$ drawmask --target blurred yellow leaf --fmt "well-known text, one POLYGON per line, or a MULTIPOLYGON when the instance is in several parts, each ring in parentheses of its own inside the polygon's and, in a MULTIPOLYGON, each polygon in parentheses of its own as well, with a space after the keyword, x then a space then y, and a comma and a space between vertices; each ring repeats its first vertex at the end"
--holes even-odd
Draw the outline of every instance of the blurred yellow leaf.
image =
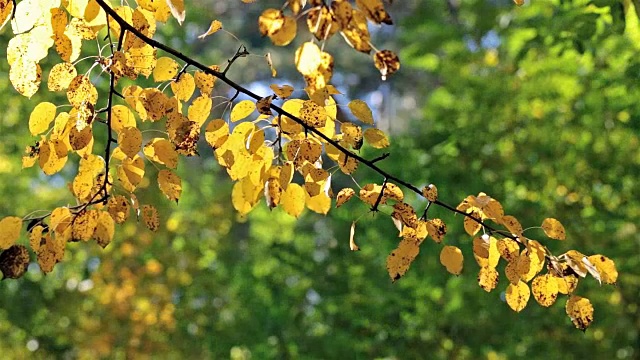
POLYGON ((597 269, 600 274, 602 282, 606 284, 615 284, 617 280, 618 276, 618 272, 615 265, 614 261, 605 256, 601 255, 593 255, 588 257, 588 259, 597 269))
POLYGON ((437 188, 434 184, 430 184, 426 186, 425 186, 422 191, 423 196, 429 201, 431 202, 435 202, 437 200, 438 196, 438 192, 437 188))
POLYGON ((305 42, 296 50, 295 55, 295 64, 298 71, 303 75, 312 75, 318 68, 322 62, 321 49, 313 42, 305 42))
POLYGON ((42 75, 42 71, 39 64, 27 58, 23 58, 15 61, 11 66, 9 73, 9 80, 17 91, 22 95, 28 98, 30 98, 36 93, 40 86, 42 75))
POLYGON ((364 138, 368 144, 375 148, 379 149, 388 147, 390 144, 389 140, 386 134, 381 130, 374 128, 367 128, 364 133, 364 138))
POLYGON ((387 76, 392 74, 398 71, 400 67, 400 62, 398 56, 393 52, 389 50, 383 50, 375 53, 373 57, 375 67, 380 71, 381 75, 383 81, 386 80, 387 76))
POLYGON ((160 224, 159 221, 158 211, 153 205, 144 204, 141 209, 142 218, 145 225, 148 229, 154 232, 158 230, 160 224))
POLYGON ((295 183, 290 183, 282 195, 281 200, 281 205, 284 211, 290 215, 295 217, 299 217, 305 207, 306 193, 303 188, 299 185, 295 183))
POLYGON ((218 20, 213 20, 210 25, 209 29, 204 33, 198 36, 199 39, 203 39, 208 36, 213 34, 219 30, 223 27, 221 22, 218 20))
POLYGON ((172 15, 177 21, 181 26, 185 19, 185 14, 184 0, 166 0, 166 2, 170 9, 172 15))
POLYGON ((134 127, 126 127, 121 130, 118 135, 118 145, 125 155, 126 154, 129 158, 133 158, 141 150, 142 142, 142 134, 138 128, 134 127))
POLYGON ((0 220, 0 249, 7 249, 16 243, 19 237, 22 225, 22 219, 17 217, 12 216, 8 216, 0 220))
POLYGON ((77 71, 74 65, 68 62, 63 62, 54 65, 51 69, 49 73, 47 84, 49 91, 61 91, 66 90, 69 86, 71 82, 77 75, 77 71))
POLYGON ((442 265, 446 267, 447 271, 454 275, 458 275, 462 272, 464 259, 461 251, 458 247, 454 246, 444 246, 440 254, 440 261, 442 265))
POLYGON ((182 190, 181 180, 179 176, 173 172, 169 170, 163 169, 158 172, 158 181, 159 187, 163 194, 170 200, 178 202, 181 194, 182 190))
POLYGON ((112 241, 115 233, 115 227, 114 220, 108 212, 104 211, 99 211, 97 218, 97 225, 94 232, 93 237, 96 241, 98 245, 104 248, 112 241))

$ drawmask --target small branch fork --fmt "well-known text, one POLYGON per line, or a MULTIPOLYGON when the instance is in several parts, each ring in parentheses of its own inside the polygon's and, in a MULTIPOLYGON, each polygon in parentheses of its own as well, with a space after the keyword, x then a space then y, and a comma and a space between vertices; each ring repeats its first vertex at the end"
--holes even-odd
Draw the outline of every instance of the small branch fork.
MULTIPOLYGON (((114 19, 121 27, 121 34, 127 31, 133 34, 146 43, 155 48, 162 50, 187 64, 219 79, 237 91, 258 101, 263 97, 240 85, 227 77, 226 73, 232 64, 240 57, 245 57, 248 53, 245 47, 241 46, 233 57, 228 60, 228 64, 222 72, 214 70, 203 64, 164 44, 148 37, 143 34, 117 14, 104 0, 96 0, 100 7, 106 12, 108 16, 114 19)), ((422 197, 422 192, 418 187, 387 172, 375 164, 389 155, 384 154, 378 158, 372 160, 368 160, 350 151, 337 142, 303 121, 298 117, 276 105, 270 103, 270 108, 276 112, 281 116, 287 116, 299 124, 304 128, 305 132, 309 132, 322 139, 336 148, 347 156, 355 159, 380 175, 384 178, 385 184, 390 181, 401 185, 422 197)), ((481 225, 491 233, 498 233, 514 240, 520 241, 518 237, 514 235, 505 235, 496 228, 469 214, 459 210, 452 206, 439 200, 430 203, 471 219, 481 225)), ((375 203, 378 205, 379 201, 375 203)))

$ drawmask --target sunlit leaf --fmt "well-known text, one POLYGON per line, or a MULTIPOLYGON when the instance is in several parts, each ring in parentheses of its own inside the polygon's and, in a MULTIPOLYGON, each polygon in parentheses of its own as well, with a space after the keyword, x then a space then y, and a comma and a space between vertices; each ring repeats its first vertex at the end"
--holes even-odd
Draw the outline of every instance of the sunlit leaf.
POLYGON ((0 249, 7 249, 16 243, 19 237, 22 225, 22 219, 14 216, 9 216, 3 218, 0 222, 0 249))
POLYGON ((618 274, 614 261, 605 256, 601 255, 593 255, 588 257, 588 260, 596 267, 600 274, 602 282, 606 284, 614 284, 617 282, 618 274))
POLYGON ((170 200, 178 202, 182 191, 182 184, 181 180, 179 176, 173 172, 169 170, 163 169, 158 172, 158 183, 159 187, 163 194, 170 200))
POLYGON ((230 119, 233 123, 241 120, 247 117, 255 111, 256 107, 255 103, 250 100, 243 100, 236 104, 232 109, 230 115, 230 119))
POLYGON ((386 134, 382 131, 378 129, 374 128, 369 128, 364 131, 364 138, 368 144, 375 148, 379 149, 388 147, 390 144, 389 140, 386 134))
POLYGON ((592 305, 588 299, 578 296, 574 295, 570 295, 567 301, 565 309, 567 314, 570 318, 575 326, 577 328, 583 331, 587 329, 593 320, 594 313, 594 309, 592 305))
POLYGON ((530 297, 530 290, 527 284, 521 281, 520 281, 515 284, 509 284, 506 290, 506 301, 510 308, 516 312, 522 311, 526 306, 530 297))
POLYGON ((47 102, 41 102, 34 108, 30 116, 29 121, 29 129, 32 135, 37 135, 42 133, 48 130, 51 123, 54 119, 56 115, 56 107, 53 103, 47 102))
POLYGON ((198 36, 199 39, 203 39, 208 36, 213 34, 223 28, 222 23, 218 20, 213 20, 210 25, 208 30, 204 33, 198 36))
POLYGON ((178 73, 180 65, 173 59, 169 57, 161 57, 157 59, 155 68, 153 70, 153 78, 155 82, 161 82, 173 79, 178 73))
POLYGON ((484 266, 480 268, 478 276, 478 282, 481 288, 487 292, 489 292, 495 288, 498 283, 499 275, 497 271, 494 267, 488 266, 484 266))
POLYGON ((552 305, 556 301, 558 293, 558 285, 555 277, 550 274, 546 274, 544 275, 540 275, 533 279, 531 285, 531 289, 533 293, 535 299, 541 306, 548 307, 552 305))
POLYGON ((564 227, 559 221, 553 218, 545 218, 542 224, 542 228, 547 236, 553 239, 560 240, 565 240, 566 236, 564 227))
POLYGON ((462 271, 463 267, 463 261, 464 259, 461 251, 458 247, 454 246, 444 246, 440 254, 440 261, 443 266, 445 266, 448 272, 455 275, 459 275, 462 271))
POLYGON ((305 207, 306 196, 307 196, 304 190, 300 185, 291 182, 282 195, 281 202, 281 206, 285 212, 294 217, 299 217, 305 207))

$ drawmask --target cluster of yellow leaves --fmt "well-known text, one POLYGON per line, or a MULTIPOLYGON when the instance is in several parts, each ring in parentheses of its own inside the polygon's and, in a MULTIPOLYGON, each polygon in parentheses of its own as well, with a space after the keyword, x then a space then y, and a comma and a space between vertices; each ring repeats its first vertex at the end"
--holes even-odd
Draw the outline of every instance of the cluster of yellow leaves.
MULTIPOLYGON (((326 41, 335 34, 339 32, 347 44, 358 51, 369 54, 374 48, 370 42, 369 23, 376 25, 384 24, 391 25, 392 21, 381 0, 356 0, 354 5, 347 0, 333 0, 328 4, 318 1, 310 1, 310 8, 305 12, 307 28, 319 41, 326 41)), ((284 46, 292 42, 298 31, 297 20, 306 5, 306 1, 288 1, 286 4, 291 14, 285 13, 286 8, 280 9, 269 8, 263 11, 259 18, 258 23, 262 36, 268 36, 275 45, 284 46)), ((298 70, 304 75, 308 87, 320 92, 327 92, 326 87, 332 75, 333 59, 331 55, 323 51, 312 41, 303 43, 297 50, 295 60, 298 70)), ((400 64, 398 56, 390 50, 375 51, 373 58, 374 64, 381 74, 383 80, 389 75, 399 70, 400 64)))

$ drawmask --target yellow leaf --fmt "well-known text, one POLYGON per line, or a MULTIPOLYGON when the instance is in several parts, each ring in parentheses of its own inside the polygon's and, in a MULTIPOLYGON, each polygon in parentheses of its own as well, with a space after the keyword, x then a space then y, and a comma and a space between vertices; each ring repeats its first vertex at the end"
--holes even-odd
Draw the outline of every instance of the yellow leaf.
POLYGON ((353 9, 347 25, 342 27, 341 35, 348 44, 356 50, 367 54, 371 51, 370 38, 366 16, 361 10, 353 9))
POLYGON ((192 104, 188 107, 188 119, 196 123, 200 127, 202 126, 208 117, 211 111, 212 105, 212 99, 207 96, 200 96, 193 100, 192 104))
POLYGON ((94 238, 100 247, 105 248, 113 239, 115 231, 115 227, 114 220, 108 212, 104 211, 99 211, 97 218, 97 225, 93 234, 93 238, 94 238))
POLYGON ((126 127, 119 132, 118 139, 118 144, 121 150, 130 158, 136 156, 141 149, 142 143, 142 134, 138 128, 134 127, 126 127))
POLYGON ((295 64, 298 71, 303 75, 312 75, 318 68, 322 62, 321 49, 313 42, 305 42, 296 50, 295 55, 295 64))
POLYGON ((474 256, 476 260, 481 267, 486 267, 484 266, 495 268, 498 263, 500 258, 500 254, 497 245, 498 241, 493 237, 491 237, 485 234, 485 235, 478 237, 474 238, 473 243, 473 250, 474 256))
POLYGON ((24 59, 17 60, 10 66, 9 77, 10 81, 16 90, 22 95, 30 99, 37 91, 40 85, 42 76, 42 71, 39 64, 27 58, 22 58, 24 59))
POLYGON ((290 183, 282 195, 281 200, 281 206, 286 213, 297 218, 301 214, 305 207, 306 193, 303 188, 299 185, 294 183, 290 183))
POLYGON ((29 129, 32 135, 37 135, 42 133, 48 130, 51 123, 54 119, 56 114, 56 106, 49 102, 41 102, 34 108, 30 116, 29 121, 29 129))
POLYGON ((600 274, 602 282, 606 284, 615 284, 617 280, 618 274, 614 261, 605 256, 601 255, 593 255, 588 257, 588 259, 596 268, 600 274))
POLYGON ((314 196, 311 196, 307 194, 306 199, 306 206, 311 210, 317 213, 325 215, 327 214, 331 207, 331 198, 323 191, 314 196))
POLYGON ((157 210, 154 206, 150 205, 143 205, 141 209, 142 218, 145 225, 148 229, 154 232, 158 230, 160 224, 157 210))
POLYGON ((47 84, 50 91, 61 91, 66 90, 69 86, 71 82, 77 75, 77 71, 74 65, 68 62, 63 62, 54 65, 49 73, 47 84))
POLYGON ((208 30, 204 33, 198 36, 198 38, 203 39, 208 36, 213 34, 219 30, 223 27, 221 22, 217 20, 213 20, 208 30))
POLYGON ((230 121, 235 122, 239 121, 247 117, 255 111, 256 107, 255 103, 250 100, 243 100, 236 104, 232 109, 230 115, 230 121))
POLYGON ((256 186, 248 178, 244 178, 241 180, 236 182, 232 190, 232 204, 237 211, 242 215, 248 214, 255 206, 258 202, 260 195, 262 194, 263 186, 256 186))
POLYGON ((34 252, 38 252, 40 248, 41 244, 41 242, 43 239, 44 230, 44 226, 40 225, 35 225, 31 230, 29 234, 29 240, 30 246, 34 252))
POLYGON ((135 118, 133 114, 129 108, 123 105, 114 105, 111 110, 111 125, 113 130, 118 133, 124 128, 136 126, 136 122, 135 118))
POLYGON ((506 290, 506 301, 510 308, 515 311, 518 312, 522 311, 526 306, 530 297, 530 290, 526 283, 520 281, 516 284, 509 284, 506 290))
POLYGON ((382 131, 378 129, 372 128, 367 128, 364 133, 364 139, 373 147, 379 149, 388 147, 390 144, 389 140, 386 134, 382 131))
POLYGON ((22 219, 14 216, 4 217, 0 222, 0 249, 7 249, 15 244, 19 237, 22 225, 22 219))
POLYGON ((297 32, 297 22, 295 18, 290 16, 284 16, 272 24, 277 25, 281 25, 275 30, 270 29, 268 35, 271 40, 275 45, 280 46, 285 46, 289 44, 295 37, 297 32))
POLYGON ((290 96, 294 90, 293 86, 287 85, 279 86, 275 84, 273 84, 269 86, 274 92, 275 95, 282 99, 286 98, 290 96))
POLYGON ((155 82, 160 82, 164 81, 171 80, 178 74, 179 69, 179 65, 176 61, 171 58, 167 57, 161 57, 157 59, 155 67, 153 70, 153 78, 155 82))
POLYGON ((570 318, 575 326, 577 328, 583 331, 587 329, 593 320, 594 313, 594 309, 592 305, 588 299, 575 295, 571 295, 567 301, 565 309, 567 314, 570 318))
POLYGON ((39 155, 39 165, 46 175, 53 175, 62 169, 66 163, 67 159, 67 146, 61 140, 54 140, 50 141, 45 141, 40 144, 39 155))
POLYGON ((322 145, 319 143, 310 139, 304 139, 302 140, 294 140, 287 143, 284 150, 288 160, 293 161, 296 169, 300 169, 307 162, 313 164, 320 159, 322 152, 322 145))
POLYGON ((458 247, 452 246, 444 246, 440 254, 440 261, 442 265, 446 267, 447 271, 455 275, 460 275, 463 268, 463 256, 461 251, 458 247))
POLYGON ((508 215, 502 217, 500 221, 510 232, 516 236, 521 237, 522 235, 523 230, 522 226, 518 220, 515 217, 508 215))
POLYGON ((436 243, 441 243, 447 231, 446 224, 440 219, 437 218, 435 219, 428 220, 426 225, 428 233, 436 243))
POLYGON ((99 210, 85 210, 75 215, 72 224, 72 241, 88 241, 94 236, 95 230, 98 224, 99 210))
POLYGON ((185 12, 184 1, 182 0, 166 0, 168 6, 169 6, 172 15, 177 21, 181 26, 185 19, 185 12))
POLYGON ((0 30, 4 27, 11 18, 11 17, 13 13, 14 5, 14 1, 10 0, 0 0, 0 30))
POLYGON ((95 105, 97 101, 98 95, 97 89, 95 87, 91 82, 88 76, 82 75, 77 75, 71 82, 67 90, 67 97, 71 105, 75 107, 80 108, 83 103, 89 103, 95 105))
POLYGON ((373 57, 375 67, 380 71, 382 80, 386 80, 387 76, 392 74, 398 71, 400 67, 400 62, 398 56, 393 52, 389 50, 383 50, 375 53, 373 57))
POLYGON ((343 205, 355 195, 355 191, 351 188, 343 188, 337 193, 336 208, 337 208, 343 205))
POLYGON ((351 146, 356 150, 360 149, 363 143, 363 132, 361 127, 354 124, 350 122, 343 122, 340 129, 343 135, 342 141, 351 146))
MULTIPOLYGON (((482 225, 469 217, 465 216, 463 222, 464 228, 468 235, 474 236, 482 227, 482 225)), ((469 215, 476 219, 480 219, 480 216, 478 212, 474 211, 472 211, 469 215)))
POLYGON ((498 283, 499 275, 497 271, 494 267, 488 266, 483 266, 480 270, 478 276, 478 282, 481 288, 487 292, 489 292, 495 288, 498 283))
POLYGON ((50 226, 56 234, 61 234, 71 225, 72 221, 72 215, 70 209, 66 207, 58 207, 51 212, 50 219, 50 226))
POLYGON ((388 25, 392 25, 393 23, 389 14, 385 11, 384 6, 381 0, 356 0, 356 6, 366 13, 367 18, 371 19, 374 23, 379 24, 383 23, 388 25))
POLYGON ((122 186, 129 192, 133 192, 140 183, 141 182, 145 172, 144 169, 144 160, 137 155, 132 158, 127 158, 123 160, 121 165, 117 169, 118 177, 120 181, 122 186))
POLYGON ((337 162, 341 171, 346 174, 351 174, 355 172, 357 168, 359 163, 358 162, 353 156, 347 156, 344 152, 340 152, 339 157, 337 162))
POLYGON ((438 196, 438 192, 437 187, 433 184, 429 184, 429 185, 424 187, 422 191, 423 196, 429 201, 431 202, 435 202, 437 200, 438 196))
POLYGON ((52 271, 55 264, 63 258, 66 241, 62 238, 57 236, 53 238, 50 233, 45 234, 43 237, 43 241, 41 241, 41 245, 37 253, 37 260, 41 269, 44 273, 48 273, 52 271))
POLYGON ((497 245, 499 251, 502 258, 506 260, 507 262, 511 262, 517 259, 520 253, 520 249, 518 243, 512 239, 508 238, 505 238, 498 240, 497 245))
POLYGON ((177 99, 182 101, 186 101, 190 99, 194 92, 196 87, 194 77, 189 73, 182 73, 177 81, 173 81, 170 85, 173 92, 177 99))
POLYGON ((540 305, 544 307, 548 307, 552 305, 556 301, 558 293, 558 285, 555 277, 550 274, 546 274, 544 275, 540 275, 533 279, 531 285, 531 289, 533 293, 535 299, 540 305))
POLYGON ((553 218, 545 218, 542 224, 542 228, 546 235, 550 238, 558 240, 565 240, 566 236, 564 227, 559 221, 553 218))
POLYGON ((205 138, 208 144, 215 149, 220 148, 226 141, 229 137, 229 126, 225 120, 221 119, 216 119, 211 121, 210 121, 206 128, 205 133, 205 138))
POLYGON ((401 220, 403 224, 407 226, 412 228, 416 228, 417 224, 417 216, 415 211, 411 205, 401 202, 397 202, 399 203, 394 204, 393 209, 394 209, 391 215, 394 218, 401 220))
POLYGON ((180 177, 171 171, 163 169, 158 172, 158 181, 159 187, 163 194, 170 200, 178 202, 182 191, 181 181, 180 177))
POLYGON ((307 125, 315 128, 322 127, 325 125, 327 117, 326 110, 322 107, 318 105, 312 101, 308 100, 304 102, 299 114, 300 119, 307 125))
POLYGON ((340 25, 327 6, 323 6, 310 9, 307 18, 307 25, 309 29, 318 40, 326 40, 340 30, 340 25))
POLYGON ((116 195, 110 197, 107 204, 107 211, 117 224, 121 224, 125 222, 129 216, 131 207, 126 197, 122 195, 116 195))
POLYGON ((403 276, 408 270, 411 264, 415 259, 419 253, 419 242, 415 237, 405 236, 400 242, 397 248, 393 250, 386 260, 386 266, 390 277, 393 282, 403 276))

